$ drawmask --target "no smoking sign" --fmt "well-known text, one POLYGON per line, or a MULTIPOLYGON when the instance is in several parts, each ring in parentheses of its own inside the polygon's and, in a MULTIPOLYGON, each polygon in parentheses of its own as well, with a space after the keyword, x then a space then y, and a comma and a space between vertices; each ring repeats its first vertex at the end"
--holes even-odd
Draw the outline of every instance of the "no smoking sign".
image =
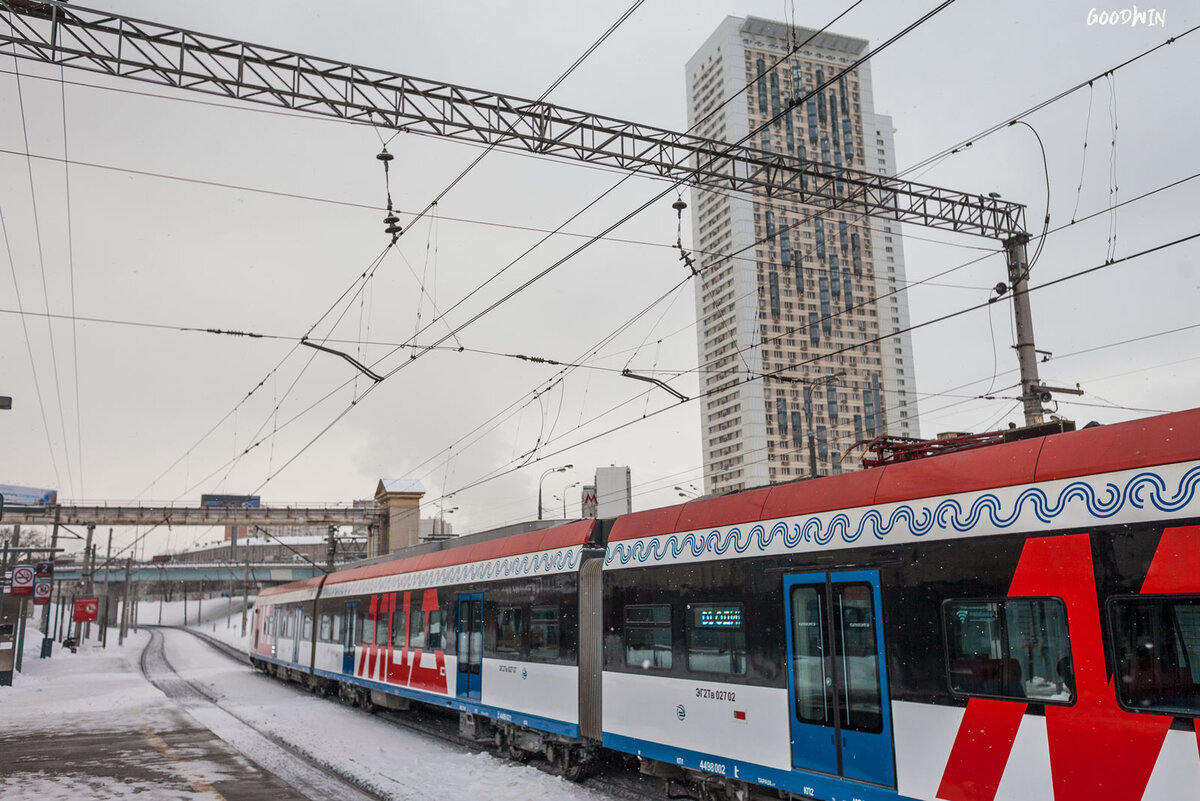
POLYGON ((16 597, 29 596, 33 594, 33 588, 35 575, 35 571, 33 567, 28 565, 21 565, 14 568, 12 573, 11 594, 16 597))
POLYGON ((34 585, 34 589, 33 596, 35 604, 45 604, 49 602, 51 596, 52 588, 51 582, 47 580, 43 580, 39 578, 34 585))

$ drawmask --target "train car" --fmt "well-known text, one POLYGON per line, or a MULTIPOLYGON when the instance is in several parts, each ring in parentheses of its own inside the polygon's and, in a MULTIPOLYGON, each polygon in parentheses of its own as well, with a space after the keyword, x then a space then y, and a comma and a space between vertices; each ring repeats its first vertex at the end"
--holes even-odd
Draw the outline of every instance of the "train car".
POLYGON ((1196 720, 1200 702, 1200 409, 1136 422, 1029 439, 617 517, 608 536, 604 568, 603 746, 640 757, 645 772, 692 784, 703 798, 786 798, 855 799, 1124 801, 1194 799, 1200 778, 1196 720))
POLYGON ((251 662, 260 669, 286 679, 304 681, 310 673, 313 620, 316 599, 326 577, 323 575, 281 586, 265 588, 259 594, 254 607, 249 648, 251 662))
POLYGON ((599 631, 600 524, 588 520, 497 539, 456 544, 446 549, 350 569, 264 591, 257 602, 251 647, 253 661, 258 668, 363 705, 403 709, 413 701, 460 711, 461 730, 467 737, 492 739, 513 754, 542 753, 571 778, 581 778, 599 745, 599 631))

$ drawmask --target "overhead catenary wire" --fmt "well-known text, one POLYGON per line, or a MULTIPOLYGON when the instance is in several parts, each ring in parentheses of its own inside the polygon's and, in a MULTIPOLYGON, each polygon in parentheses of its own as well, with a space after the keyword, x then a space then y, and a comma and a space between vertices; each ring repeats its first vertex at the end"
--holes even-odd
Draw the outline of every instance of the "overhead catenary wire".
MULTIPOLYGON (((581 64, 586 57, 588 55, 592 52, 606 39, 618 28, 620 24, 626 20, 637 8, 641 6, 644 0, 635 0, 634 4, 630 8, 627 12, 602 35, 586 52, 583 57, 576 60, 576 62, 569 67, 566 72, 561 75, 552 85, 543 96, 543 98, 557 86, 581 64)), ((477 164, 481 161, 483 157, 487 155, 487 152, 491 152, 489 148, 475 160, 473 164, 469 166, 455 178, 447 188, 428 206, 422 212, 418 214, 417 219, 431 208, 436 207, 437 202, 443 198, 447 192, 448 192, 477 164)), ((360 278, 356 280, 355 284, 352 284, 350 288, 344 292, 329 310, 310 328, 308 334, 311 334, 313 329, 323 320, 336 305, 352 290, 355 285, 358 285, 358 281, 362 281, 364 285, 370 278, 378 264, 376 265, 364 273, 360 278)), ((261 443, 259 442, 255 442, 247 448, 233 460, 233 465, 235 465, 242 455, 248 452, 261 443)), ((342 412, 342 414, 337 417, 334 422, 341 419, 358 401, 357 397, 354 402, 342 412)), ((438 314, 438 319, 442 318, 444 314, 437 310, 435 305, 435 310, 438 314)), ((289 464, 293 461, 295 457, 293 459, 289 459, 287 463, 280 469, 284 469, 289 464)), ((366 394, 377 385, 378 382, 370 387, 364 394, 366 394)), ((269 473, 267 480, 268 481, 277 473, 269 473)), ((219 424, 209 431, 215 431, 216 428, 219 427, 220 423, 219 424)), ((209 434, 207 434, 202 437, 201 441, 209 436, 209 434)), ((240 403, 239 406, 235 406, 234 413, 240 407, 240 403)), ((264 377, 263 382, 256 386, 261 386, 266 380, 264 377)), ((321 432, 327 431, 329 427, 328 426, 321 432)), ((395 245, 395 239, 394 238, 391 245, 395 245)), ((451 334, 454 335, 455 333, 452 329, 451 334)), ((265 426, 267 421, 264 421, 263 427, 265 426)), ((221 420, 227 419, 228 415, 221 420)), ((361 291, 362 286, 360 286, 359 291, 361 291)), ((273 418, 268 417, 268 421, 273 418)), ((261 426, 259 430, 261 432, 262 428, 261 426)), ((186 453, 185 456, 180 458, 186 458, 186 453)), ((306 445, 304 449, 308 449, 306 445)), ((412 269, 410 264, 410 271, 412 269)), ((47 314, 49 311, 47 308, 47 314)), ((134 541, 136 544, 137 540, 134 541)), ((278 408, 276 408, 277 413, 278 408)))
MULTIPOLYGON (((1102 263, 1035 286, 1031 286, 1025 291, 1034 292, 1147 256, 1200 238, 1200 231, 1143 250, 1115 260, 1102 263)), ((593 435, 544 454, 534 462, 555 457, 571 449, 657 416, 667 411, 680 408, 684 405, 710 396, 721 389, 705 390, 689 401, 676 403, 622 423, 593 435)), ((939 324, 973 311, 987 308, 990 304, 986 302, 963 308, 902 329, 899 334, 939 324)), ((472 489, 520 468, 499 469, 487 478, 456 488, 456 493, 472 489)), ((813 362, 841 354, 894 335, 889 333, 862 343, 845 347, 837 351, 814 358, 813 362)), ((759 380, 771 374, 763 372, 760 376, 746 380, 759 380)))
POLYGON ((19 283, 11 248, 11 242, 8 232, 6 219, 2 207, 0 207, 0 232, 3 236, 11 274, 26 347, 39 410, 47 443, 47 450, 56 481, 61 483, 61 479, 50 427, 46 413, 46 406, 41 388, 41 383, 38 377, 37 361, 32 351, 32 341, 26 321, 26 314, 21 296, 19 283))
MULTIPOLYGON (((488 148, 457 176, 451 183, 420 212, 414 218, 409 224, 410 228, 413 223, 418 220, 431 209, 436 207, 439 201, 443 199, 449 191, 461 181, 492 149, 488 148)), ((351 287, 335 302, 333 308, 356 286, 358 287, 352 299, 362 290, 373 275, 381 262, 382 259, 361 275, 351 287)), ((622 16, 620 20, 608 29, 592 47, 587 52, 590 53, 614 31, 632 12, 644 2, 644 0, 636 0, 631 9, 622 16)), ((561 76, 559 80, 555 82, 551 88, 558 85, 559 82, 577 68, 582 63, 582 59, 579 59, 561 76)), ((348 409, 351 408, 374 389, 382 379, 381 377, 375 384, 370 387, 360 396, 355 399, 348 409)), ((430 302, 437 316, 433 322, 444 319, 444 313, 438 309, 434 300, 430 297, 430 302)), ((243 450, 243 455, 249 452, 252 448, 257 446, 258 442, 243 450)), ((388 248, 394 247, 396 243, 396 237, 393 238, 388 248)), ((456 338, 457 332, 451 328, 449 335, 456 338)), ((413 275, 416 280, 416 274, 411 265, 408 265, 410 271, 413 275)), ((259 433, 265 426, 267 421, 264 421, 263 426, 260 426, 259 433)), ((315 329, 317 324, 314 324, 310 330, 315 329)), ((321 319, 328 315, 328 311, 323 315, 321 319)), ((424 287, 422 283, 421 289, 424 294, 424 287)), ((272 476, 276 473, 271 473, 270 476, 272 476)), ((547 95, 544 94, 542 100, 547 95)), ((389 194, 389 203, 390 201, 390 192, 389 194)), ((234 465, 238 462, 235 460, 234 465)), ((404 261, 407 265, 407 260, 404 261)), ((331 331, 334 329, 331 326, 331 331)), ((374 363, 379 364, 378 361, 374 363)), ((291 460, 287 462, 290 464, 291 460)), ((386 168, 386 160, 385 165, 386 168)))
MULTIPOLYGON (((217 335, 300 342, 304 336, 240 331, 94 316, 26 311, 18 304, 18 309, 0 308, 0 314, 10 314, 28 317, 47 317, 69 321, 123 326, 189 333, 204 333, 217 335)), ((601 367, 580 361, 562 360, 544 356, 504 352, 480 348, 439 348, 451 352, 465 352, 520 360, 528 362, 620 373, 620 368, 601 367)), ((977 263, 987 257, 980 257, 941 271, 928 278, 909 282, 894 291, 876 297, 876 302, 919 285, 946 286, 933 283, 932 279, 943 276, 977 263)), ((1127 206, 1141 201, 1200 177, 1200 171, 1120 202, 1116 208, 1127 206)), ((395 348, 408 345, 407 341, 403 342, 339 339, 330 337, 322 340, 331 344, 362 344, 395 348)), ((1111 209, 1107 207, 1046 231, 1047 236, 1109 213, 1111 209)), ((694 328, 695 324, 691 323, 666 335, 670 337, 694 328)), ((641 316, 663 299, 659 298, 637 316, 641 316)), ((685 282, 673 286, 663 297, 669 296, 685 282)), ((793 334, 808 329, 809 323, 795 328, 793 334)), ((638 350, 641 345, 627 351, 611 354, 615 356, 638 350)), ((999 251, 989 251, 988 256, 998 255, 999 251)), ((439 346, 426 346, 430 350, 438 350, 439 346)), ((685 373, 689 370, 671 371, 665 371, 685 373)), ((833 314, 843 314, 844 310, 833 314)))
MULTIPOLYGON (((75 233, 72 212, 72 197, 69 158, 66 86, 62 79, 65 75, 65 66, 60 63, 60 95, 62 114, 63 156, 65 193, 66 239, 68 262, 71 312, 73 316, 77 313, 74 248, 75 233)), ((76 449, 80 496, 86 497, 83 450, 81 385, 79 375, 79 354, 78 327, 76 323, 72 323, 72 354, 75 397, 76 449)))
MULTIPOLYGON (((45 312, 50 313, 50 297, 47 277, 36 185, 33 170, 27 120, 15 42, 13 48, 14 67, 24 146, 26 167, 30 192, 35 238, 45 312)), ((62 441, 63 456, 66 468, 68 487, 73 487, 74 481, 62 391, 54 331, 50 319, 46 318, 51 363, 62 441)), ((14 285, 17 280, 14 262, 13 267, 14 285)), ((56 467, 56 480, 61 481, 56 467)))

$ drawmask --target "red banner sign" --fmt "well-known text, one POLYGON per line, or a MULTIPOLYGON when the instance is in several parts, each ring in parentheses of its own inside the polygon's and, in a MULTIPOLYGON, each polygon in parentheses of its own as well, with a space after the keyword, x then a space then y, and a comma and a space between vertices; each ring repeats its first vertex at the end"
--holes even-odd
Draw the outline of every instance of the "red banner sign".
POLYGON ((72 622, 93 622, 97 620, 98 616, 98 598, 94 597, 75 598, 72 622))
POLYGON ((12 596, 19 597, 32 596, 35 573, 35 568, 31 565, 17 565, 12 572, 12 578, 10 591, 12 596))

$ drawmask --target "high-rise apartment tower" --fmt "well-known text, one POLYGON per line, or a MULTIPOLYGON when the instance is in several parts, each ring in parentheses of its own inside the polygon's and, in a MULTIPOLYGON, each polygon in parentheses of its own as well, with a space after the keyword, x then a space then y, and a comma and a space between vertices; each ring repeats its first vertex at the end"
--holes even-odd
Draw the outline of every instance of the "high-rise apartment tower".
MULTIPOLYGON (((701 379, 705 488, 717 493, 810 476, 810 435, 819 476, 856 469, 858 458, 844 456, 854 443, 881 434, 919 436, 910 335, 905 293, 905 272, 899 222, 865 217, 858 208, 798 203, 789 196, 697 190, 692 197, 694 246, 701 273, 696 290, 701 379)), ((891 118, 875 113, 868 65, 841 73, 869 47, 866 41, 755 18, 727 17, 687 65, 689 125, 701 136, 831 165, 894 176, 896 169, 891 118), (809 93, 833 77, 833 84, 808 99, 809 93)))

